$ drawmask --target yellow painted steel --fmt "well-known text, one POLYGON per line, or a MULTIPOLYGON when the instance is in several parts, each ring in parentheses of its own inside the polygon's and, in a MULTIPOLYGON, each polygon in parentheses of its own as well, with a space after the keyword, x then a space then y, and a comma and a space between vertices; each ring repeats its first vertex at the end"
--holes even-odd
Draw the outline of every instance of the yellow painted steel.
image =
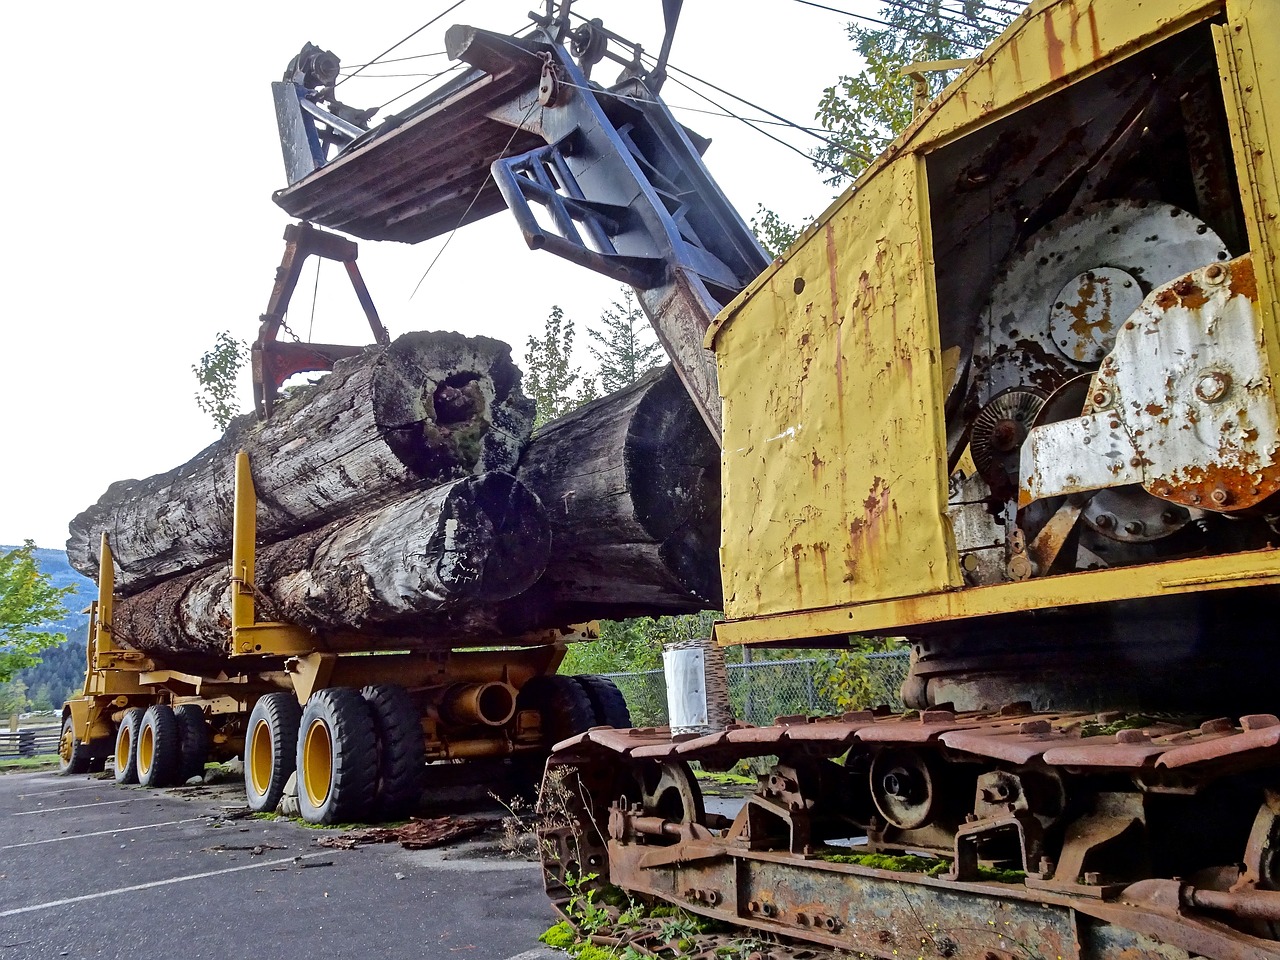
POLYGON ((247 453, 241 450, 236 456, 233 512, 231 628, 231 652, 233 656, 250 655, 296 655, 309 653, 316 648, 316 640, 311 632, 291 624, 256 620, 256 605, 257 589, 255 585, 256 522, 257 500, 247 453))
POLYGON ((1273 369, 1279 369, 1274 251, 1280 198, 1272 128, 1280 127, 1280 34, 1266 18, 1272 0, 1162 0, 1158 3, 1111 0, 1040 0, 1030 6, 776 262, 721 313, 706 335, 716 354, 724 407, 722 569, 728 622, 715 628, 725 643, 816 638, 1022 610, 1277 580, 1277 556, 1249 554, 1099 571, 963 589, 948 519, 942 400, 948 359, 940 349, 924 156, 1198 23, 1228 15, 1219 45, 1251 245, 1265 266, 1260 292, 1267 305, 1263 324, 1273 369))
POLYGON ((320 807, 328 797, 332 782, 332 753, 333 743, 331 734, 327 725, 322 719, 316 719, 308 727, 304 736, 302 782, 312 807, 320 807))
POLYGON ((764 287, 758 287, 717 339, 720 385, 725 400, 724 489, 722 548, 726 610, 731 617, 755 616, 947 589, 961 583, 945 515, 947 485, 937 329, 928 292, 927 203, 921 163, 909 156, 870 181, 833 212, 764 287))
POLYGON ((1280 320, 1280 278, 1277 274, 1277 252, 1280 247, 1280 162, 1275 155, 1280 146, 1280 34, 1274 22, 1276 11, 1273 0, 1228 0, 1226 25, 1213 27, 1225 102, 1228 110, 1234 158, 1258 287, 1258 310, 1272 370, 1280 370, 1280 337, 1276 328, 1280 320))
POLYGON ((256 792, 259 796, 265 795, 270 785, 272 774, 274 755, 270 727, 265 719, 259 719, 249 735, 249 746, 246 752, 250 778, 256 792))

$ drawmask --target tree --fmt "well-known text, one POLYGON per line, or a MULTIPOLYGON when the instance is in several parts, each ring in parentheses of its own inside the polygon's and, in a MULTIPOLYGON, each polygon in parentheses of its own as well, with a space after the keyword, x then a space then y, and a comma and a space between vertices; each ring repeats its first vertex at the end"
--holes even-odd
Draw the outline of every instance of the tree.
MULTIPOLYGON (((857 177, 913 117, 913 81, 903 75, 903 68, 914 62, 972 58, 1012 20, 1015 12, 1002 7, 1014 0, 964 0, 944 7, 940 0, 921 0, 912 4, 901 3, 885 4, 876 16, 890 26, 873 30, 851 23, 847 28, 849 37, 865 65, 859 73, 842 76, 822 93, 815 116, 831 133, 836 145, 824 145, 814 152, 815 165, 825 173, 824 181, 836 187, 857 177)), ((931 93, 935 95, 956 75, 956 71, 941 71, 927 75, 931 93)))
POLYGON ((54 588, 49 576, 40 572, 34 554, 35 544, 28 539, 22 547, 0 554, 0 683, 8 683, 16 671, 37 664, 39 651, 66 641, 65 634, 35 630, 44 624, 59 621, 68 614, 61 598, 74 591, 74 587, 54 588))
POLYGON ((589 337, 601 346, 588 348, 599 365, 599 376, 604 393, 611 393, 630 385, 642 375, 660 364, 664 357, 661 345, 653 337, 647 319, 638 304, 631 288, 623 287, 621 302, 615 301, 602 312, 600 319, 602 329, 589 328, 589 337))
POLYGON ((209 415, 219 430, 225 430, 230 421, 240 413, 236 395, 237 380, 240 371, 249 358, 249 348, 247 344, 232 337, 228 330, 216 334, 214 345, 191 367, 200 387, 195 396, 197 405, 202 412, 209 415))
POLYGON ((574 322, 565 316, 562 308, 553 305, 547 318, 542 336, 530 336, 527 341, 522 388, 536 403, 535 429, 593 399, 598 395, 594 379, 584 375, 581 369, 571 365, 575 332, 574 322))
POLYGON ((756 214, 750 220, 751 229, 760 243, 772 257, 778 257, 792 245, 800 234, 802 228, 783 220, 776 212, 758 203, 756 214))

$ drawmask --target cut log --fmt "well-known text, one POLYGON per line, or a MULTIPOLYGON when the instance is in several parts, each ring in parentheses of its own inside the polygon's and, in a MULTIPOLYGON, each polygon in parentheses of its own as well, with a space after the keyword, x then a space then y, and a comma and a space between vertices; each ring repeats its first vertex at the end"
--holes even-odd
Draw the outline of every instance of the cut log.
MULTIPOLYGON (((535 496, 510 474, 494 472, 457 481, 408 496, 376 510, 259 549, 256 556, 257 613, 259 620, 281 620, 320 633, 357 631, 369 637, 369 650, 388 645, 421 647, 448 646, 461 637, 475 643, 492 642, 499 629, 491 622, 497 603, 520 594, 537 580, 549 556, 550 538, 544 510, 535 496)), ((116 603, 113 621, 117 641, 151 654, 228 654, 230 639, 230 573, 228 564, 218 564, 162 583, 116 603)))
POLYGON ((145 479, 118 482, 93 506, 71 521, 67 552, 73 568, 96 577, 101 531, 109 532, 117 566, 116 587, 124 596, 230 556, 235 452, 248 451, 258 497, 258 537, 273 542, 385 503, 408 492, 491 471, 513 469, 532 426, 533 403, 519 391, 520 373, 511 360, 509 346, 493 339, 443 332, 419 332, 400 337, 387 348, 371 348, 358 357, 338 362, 333 372, 314 385, 296 390, 263 423, 250 416, 238 418, 220 439, 179 468, 145 479))
POLYGON ((718 449, 672 367, 650 372, 630 387, 582 407, 540 429, 526 448, 517 475, 545 505, 554 543, 547 569, 537 583, 503 613, 510 630, 527 629, 592 619, 686 613, 722 606, 718 563, 720 474, 718 449))

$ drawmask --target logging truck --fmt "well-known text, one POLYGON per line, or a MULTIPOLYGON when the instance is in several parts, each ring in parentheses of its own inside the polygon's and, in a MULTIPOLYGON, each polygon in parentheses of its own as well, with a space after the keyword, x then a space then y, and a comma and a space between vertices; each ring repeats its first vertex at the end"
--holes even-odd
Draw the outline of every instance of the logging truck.
POLYGON ((634 286, 700 418, 721 449, 720 644, 843 645, 849 633, 908 637, 913 647, 903 715, 879 708, 676 738, 668 731, 591 729, 558 743, 548 763, 574 821, 542 830, 546 889, 559 905, 603 883, 755 931, 872 957, 1267 959, 1280 957, 1280 690, 1274 613, 1280 587, 1280 398, 1272 366, 1278 364, 1280 44, 1270 0, 1036 0, 942 91, 780 259, 770 262, 700 162, 705 144, 674 119, 659 95, 678 2, 664 3, 669 35, 656 62, 563 2, 516 37, 454 25, 446 52, 471 70, 388 121, 368 129, 332 97, 338 59, 307 46, 274 89, 290 183, 275 198, 291 215, 362 238, 418 242, 509 207, 529 244, 634 286), (722 766, 755 756, 778 761, 732 819, 706 811, 691 762, 722 766), (625 66, 616 85, 593 83, 591 70, 607 57, 625 66))

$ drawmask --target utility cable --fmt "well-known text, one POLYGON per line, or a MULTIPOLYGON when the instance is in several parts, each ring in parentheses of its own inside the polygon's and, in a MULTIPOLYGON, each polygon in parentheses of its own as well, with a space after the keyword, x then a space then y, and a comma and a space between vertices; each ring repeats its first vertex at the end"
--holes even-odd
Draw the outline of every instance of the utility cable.
POLYGON ((407 96, 436 79, 452 72, 459 70, 464 65, 459 63, 451 66, 445 70, 439 72, 428 76, 420 83, 410 88, 378 106, 375 111, 381 112, 388 105, 407 96))
MULTIPOLYGON (((929 40, 937 39, 936 35, 923 33, 913 29, 896 25, 887 21, 871 17, 808 0, 794 0, 794 2, 868 22, 890 29, 898 31, 916 39, 929 40)), ((952 38, 949 42, 974 50, 979 50, 983 49, 982 45, 952 38)), ((965 26, 971 26, 967 24, 958 24, 965 26)))
POLYGON ((312 342, 315 316, 318 299, 318 287, 323 257, 317 257, 310 315, 307 340, 308 343, 312 342))
POLYGON ((399 47, 426 29, 463 4, 467 0, 457 0, 452 5, 398 41, 367 63, 356 69, 353 73, 341 78, 334 84, 334 89, 347 80, 359 74, 365 67, 378 62, 386 55, 399 47))
MULTIPOLYGON (((450 232, 444 243, 435 255, 418 281, 410 295, 411 300, 415 295, 458 231, 465 222, 471 210, 489 183, 489 178, 485 177, 455 226, 450 232)), ((517 125, 513 129, 510 137, 495 160, 504 158, 525 123, 539 105, 538 101, 535 99, 517 125)))
MULTIPOLYGON (((397 63, 445 55, 447 51, 435 51, 427 53, 394 58, 389 58, 377 61, 384 64, 397 63)), ((347 64, 342 68, 342 72, 346 72, 357 68, 362 69, 372 65, 376 61, 371 61, 367 63, 355 64, 347 64)))

